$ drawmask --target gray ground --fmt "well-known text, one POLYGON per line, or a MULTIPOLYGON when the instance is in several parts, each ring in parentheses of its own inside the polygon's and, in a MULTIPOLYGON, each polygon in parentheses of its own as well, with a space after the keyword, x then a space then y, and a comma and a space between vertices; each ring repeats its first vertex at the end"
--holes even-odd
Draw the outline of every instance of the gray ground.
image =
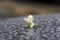
POLYGON ((34 28, 26 28, 26 25, 24 20, 22 19, 27 16, 22 17, 18 17, 5 19, 0 19, 0 40, 60 40, 60 14, 49 14, 47 15, 34 15, 35 19, 34 18, 34 22, 39 24, 39 26, 34 28))

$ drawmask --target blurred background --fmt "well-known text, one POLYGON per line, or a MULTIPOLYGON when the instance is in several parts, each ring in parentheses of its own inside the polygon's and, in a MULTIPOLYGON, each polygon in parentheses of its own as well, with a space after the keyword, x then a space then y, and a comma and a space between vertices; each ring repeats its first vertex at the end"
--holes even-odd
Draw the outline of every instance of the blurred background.
POLYGON ((60 13, 60 0, 0 0, 0 18, 7 18, 21 16, 25 16, 30 14, 34 15, 41 14, 47 14, 52 13, 50 14, 55 13, 60 13))

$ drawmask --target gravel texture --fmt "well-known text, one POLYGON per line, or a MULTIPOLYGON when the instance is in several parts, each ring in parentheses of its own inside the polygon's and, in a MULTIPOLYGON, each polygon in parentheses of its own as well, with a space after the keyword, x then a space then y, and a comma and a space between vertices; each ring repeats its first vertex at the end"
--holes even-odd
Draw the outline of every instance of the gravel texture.
POLYGON ((39 26, 34 28, 28 28, 27 29, 26 24, 23 18, 28 16, 18 17, 5 19, 0 19, 0 40, 60 40, 60 14, 48 14, 46 15, 34 15, 34 19, 35 17, 34 22, 38 24, 39 24, 39 26))

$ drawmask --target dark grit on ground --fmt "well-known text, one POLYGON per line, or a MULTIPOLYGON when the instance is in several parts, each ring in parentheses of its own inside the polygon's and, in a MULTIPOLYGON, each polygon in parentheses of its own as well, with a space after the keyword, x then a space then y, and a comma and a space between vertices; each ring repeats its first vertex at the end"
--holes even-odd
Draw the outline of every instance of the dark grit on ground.
POLYGON ((60 40, 60 14, 50 14, 46 15, 34 15, 34 19, 35 17, 34 22, 39 24, 39 26, 34 28, 26 28, 26 26, 25 22, 23 18, 27 16, 22 17, 18 17, 5 19, 0 19, 0 40, 60 40))

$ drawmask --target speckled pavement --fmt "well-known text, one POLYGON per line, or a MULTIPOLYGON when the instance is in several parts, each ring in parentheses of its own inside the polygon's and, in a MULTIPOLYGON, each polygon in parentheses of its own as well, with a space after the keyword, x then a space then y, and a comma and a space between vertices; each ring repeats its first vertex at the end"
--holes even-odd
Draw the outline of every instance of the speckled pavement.
POLYGON ((60 14, 48 14, 44 15, 34 15, 34 19, 35 17, 34 22, 35 23, 39 24, 39 26, 34 28, 28 28, 27 29, 26 24, 24 20, 24 17, 27 17, 25 16, 12 18, 2 19, 0 19, 0 40, 60 40, 60 14))

